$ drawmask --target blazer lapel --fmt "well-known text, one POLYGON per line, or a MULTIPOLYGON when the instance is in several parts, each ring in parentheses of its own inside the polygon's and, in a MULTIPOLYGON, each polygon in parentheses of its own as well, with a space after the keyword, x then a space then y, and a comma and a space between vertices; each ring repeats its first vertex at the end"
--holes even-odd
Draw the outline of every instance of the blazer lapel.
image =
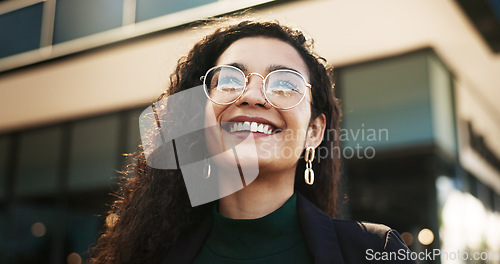
POLYGON ((343 264, 344 262, 338 242, 337 237, 332 219, 318 208, 299 193, 297 191, 297 212, 305 240, 309 250, 314 258, 315 264, 343 264))

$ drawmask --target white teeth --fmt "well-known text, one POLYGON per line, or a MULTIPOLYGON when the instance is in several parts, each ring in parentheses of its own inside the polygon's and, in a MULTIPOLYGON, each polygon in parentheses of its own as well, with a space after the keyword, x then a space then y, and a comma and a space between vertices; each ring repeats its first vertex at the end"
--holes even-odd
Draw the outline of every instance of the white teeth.
POLYGON ((259 124, 257 128, 257 131, 261 133, 263 133, 264 132, 263 127, 264 125, 263 124, 259 124))
POLYGON ((257 123, 253 122, 252 121, 250 128, 251 126, 251 132, 257 132, 258 127, 257 123))
POLYGON ((231 125, 228 129, 230 133, 244 131, 258 132, 269 135, 273 133, 273 129, 269 125, 255 122, 250 122, 246 121, 248 122, 236 122, 231 125))
POLYGON ((244 122, 243 125, 243 130, 245 130, 249 131, 250 129, 250 122, 244 122))

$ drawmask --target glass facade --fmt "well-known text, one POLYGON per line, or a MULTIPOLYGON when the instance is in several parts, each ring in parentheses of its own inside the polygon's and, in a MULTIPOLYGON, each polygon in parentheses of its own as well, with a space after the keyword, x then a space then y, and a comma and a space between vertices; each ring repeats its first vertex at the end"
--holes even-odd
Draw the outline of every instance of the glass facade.
POLYGON ((194 0, 190 1, 180 0, 137 0, 136 15, 136 21, 138 22, 158 17, 164 15, 173 13, 195 7, 214 2, 217 2, 217 0, 194 0))
MULTIPOLYGON (((453 175, 454 163, 443 160, 438 149, 443 148, 438 141, 439 136, 435 128, 435 119, 440 118, 442 123, 451 126, 452 135, 446 135, 453 139, 454 122, 452 114, 440 117, 433 110, 435 101, 440 101, 447 98, 433 98, 441 94, 433 91, 437 89, 447 91, 442 93, 450 97, 452 87, 443 82, 433 81, 432 77, 442 72, 431 64, 435 55, 429 49, 404 55, 340 68, 338 86, 344 113, 343 122, 343 133, 340 133, 347 185, 347 193, 349 198, 348 213, 350 219, 384 223, 407 235, 416 238, 420 230, 427 228, 437 235, 439 231, 439 223, 437 219, 437 208, 435 182, 438 175, 453 175)), ((444 113, 452 113, 454 104, 446 104, 440 107, 444 113)), ((407 242, 413 251, 422 251, 422 244, 407 242)), ((430 250, 439 248, 439 241, 436 240, 424 248, 430 250)), ((444 68, 443 74, 449 77, 450 73, 444 68)))
POLYGON ((17 202, 11 205, 9 212, 8 233, 8 241, 7 245, 8 263, 54 263, 51 258, 54 241, 57 235, 57 229, 59 225, 59 216, 57 208, 53 201, 33 201, 17 202))
POLYGON ((71 146, 69 162, 68 187, 70 191, 82 191, 109 186, 114 172, 119 166, 118 162, 119 152, 118 146, 119 124, 118 115, 111 115, 102 117, 81 121, 75 123, 71 130, 71 146))
POLYGON ((40 3, 29 6, 13 11, 0 15, 0 40, 0 58, 36 49, 40 47, 42 18, 43 8, 43 3, 40 3))
POLYGON ((8 169, 8 162, 9 148, 10 142, 9 137, 5 136, 1 137, 0 138, 0 202, 4 200, 6 195, 6 189, 8 169))
MULTIPOLYGON (((88 0, 68 0, 46 1, 41 0, 35 4, 26 3, 23 7, 16 7, 13 11, 9 11, 9 4, 15 1, 5 1, 6 12, 2 12, 2 4, 0 7, 0 59, 38 49, 42 52, 26 55, 24 62, 6 61, 7 66, 0 64, 2 70, 6 70, 40 61, 81 51, 87 49, 108 44, 180 25, 189 22, 174 16, 173 19, 167 20, 164 24, 160 23, 144 32, 140 31, 134 33, 133 27, 121 32, 111 31, 135 23, 140 23, 152 19, 173 14, 182 11, 220 1, 236 11, 240 8, 247 8, 258 3, 249 4, 244 0, 233 0, 229 1, 215 0, 194 0, 190 1, 178 0, 88 0), (51 47, 70 41, 80 39, 94 35, 99 33, 104 34, 88 42, 83 41, 65 46, 63 54, 56 53, 50 48, 42 50, 45 46, 51 47)), ((212 15, 216 16, 221 14, 215 9, 211 7, 209 13, 200 12, 200 20, 212 15)), ((269 0, 263 0, 262 3, 269 2, 269 0)), ((196 20, 196 15, 191 19, 196 20)))
POLYGON ((53 38, 53 43, 55 44, 93 34, 120 27, 122 25, 123 9, 123 0, 108 0, 104 1, 98 0, 87 0, 83 1, 79 0, 58 0, 56 3, 55 22, 53 38))
POLYGON ((342 92, 345 117, 343 123, 344 128, 353 131, 369 132, 368 128, 377 131, 388 131, 379 138, 379 132, 373 140, 366 137, 359 140, 348 140, 344 142, 350 146, 358 143, 362 146, 370 145, 379 148, 425 143, 433 140, 430 92, 428 81, 427 62, 427 55, 416 54, 365 64, 354 67, 348 67, 342 70, 341 83, 342 87, 350 87, 342 92))
POLYGON ((0 142, 0 263, 67 263, 67 258, 81 258, 83 263, 88 263, 89 249, 96 240, 103 221, 103 216, 112 200, 110 194, 116 187, 115 183, 125 159, 120 157, 122 153, 130 153, 136 150, 139 137, 138 126, 138 119, 143 107, 60 124, 1 135, 0 142))
POLYGON ((140 144, 139 118, 140 114, 144 111, 143 107, 138 109, 134 109, 128 112, 126 118, 127 132, 126 142, 126 146, 124 150, 125 153, 134 153, 137 149, 138 144, 140 144))
POLYGON ((53 195, 57 192, 58 177, 60 174, 59 162, 61 154, 61 141, 59 140, 62 136, 62 131, 60 126, 41 129, 25 132, 20 134, 18 149, 17 163, 15 169, 16 173, 14 189, 15 196, 21 197, 42 195, 53 195))
MULTIPOLYGON (((500 223, 493 219, 500 214, 497 203, 500 197, 487 185, 465 171, 458 162, 453 80, 453 76, 432 50, 426 49, 403 55, 349 66, 338 69, 337 89, 343 108, 343 124, 340 136, 344 161, 344 179, 346 183, 346 214, 348 218, 383 223, 399 231, 412 250, 416 252, 431 251, 435 249, 474 252, 488 251, 495 248, 498 233, 494 233, 500 223), (455 241, 484 241, 471 247, 455 247, 455 241), (433 232, 433 240, 421 241, 419 235, 422 230, 433 232), (477 223, 481 222, 493 232, 484 232, 478 229, 477 223), (478 213, 477 222, 469 222, 468 214, 478 213)), ((423 260, 418 263, 439 263, 439 261, 423 260)))
POLYGON ((8 242, 7 237, 7 229, 8 231, 7 222, 7 211, 6 204, 7 182, 9 154, 10 141, 8 136, 0 136, 0 263, 7 263, 6 254, 7 256, 7 246, 8 242))

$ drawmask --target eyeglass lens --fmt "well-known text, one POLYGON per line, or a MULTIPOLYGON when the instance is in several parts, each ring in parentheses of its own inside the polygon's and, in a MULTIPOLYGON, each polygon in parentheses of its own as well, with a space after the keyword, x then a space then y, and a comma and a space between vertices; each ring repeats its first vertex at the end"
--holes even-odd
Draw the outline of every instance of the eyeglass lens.
MULTIPOLYGON (((289 70, 278 70, 268 74, 265 84, 265 96, 270 103, 277 107, 284 108, 292 107, 301 101, 307 88, 304 80, 299 74, 289 70)), ((206 76, 205 82, 207 93, 213 101, 222 104, 230 103, 237 99, 244 91, 246 83, 245 75, 240 71, 232 67, 222 66, 210 70, 206 76)))

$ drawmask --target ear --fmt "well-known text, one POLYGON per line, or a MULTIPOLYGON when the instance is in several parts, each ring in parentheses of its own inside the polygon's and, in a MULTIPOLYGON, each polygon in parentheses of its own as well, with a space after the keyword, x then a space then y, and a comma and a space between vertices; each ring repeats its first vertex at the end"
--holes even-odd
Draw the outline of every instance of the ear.
POLYGON ((313 120, 310 124, 308 128, 306 142, 306 148, 309 147, 317 148, 321 143, 323 139, 324 134, 326 127, 326 118, 324 114, 321 114, 313 120))

